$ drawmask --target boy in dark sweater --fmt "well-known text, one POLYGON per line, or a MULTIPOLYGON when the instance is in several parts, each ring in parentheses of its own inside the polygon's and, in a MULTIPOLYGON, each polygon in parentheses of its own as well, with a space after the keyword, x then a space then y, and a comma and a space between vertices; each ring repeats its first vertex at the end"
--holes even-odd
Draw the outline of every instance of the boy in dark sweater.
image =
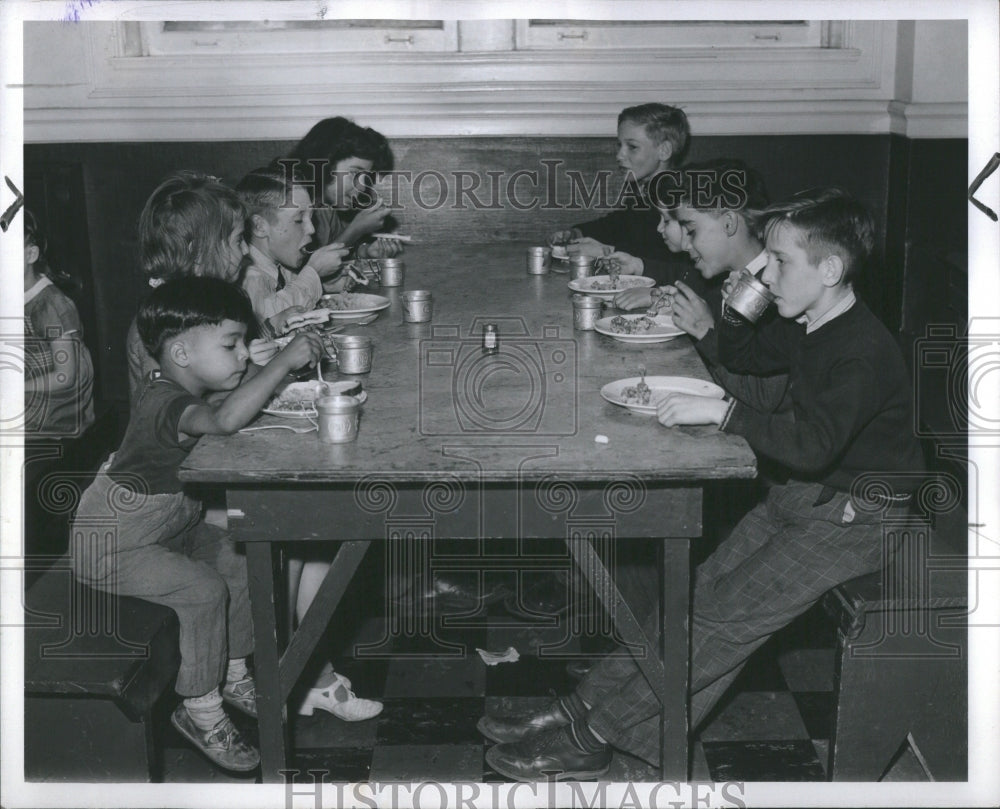
POLYGON ((650 260, 649 270, 644 273, 660 283, 671 283, 690 267, 690 262, 684 254, 667 252, 659 233, 660 214, 650 202, 648 194, 649 179, 656 174, 682 165, 689 146, 690 130, 686 114, 679 108, 659 103, 648 103, 623 109, 618 118, 618 149, 616 157, 619 166, 628 176, 620 198, 624 205, 602 217, 550 234, 549 241, 554 244, 569 242, 566 248, 568 255, 604 256, 615 251, 643 260, 650 260))
MULTIPOLYGON (((912 493, 887 481, 915 480, 924 466, 913 430, 911 388, 901 353, 887 330, 854 294, 852 282, 873 248, 873 224, 868 212, 841 190, 827 189, 807 193, 764 212, 768 261, 762 279, 775 294, 779 317, 757 328, 726 311, 719 326, 719 356, 737 373, 789 373, 792 410, 778 414, 759 412, 740 402, 670 394, 658 404, 658 420, 665 425, 716 423, 724 430, 744 436, 759 455, 781 463, 788 479, 771 487, 765 499, 744 517, 729 536, 695 572, 691 628, 691 728, 697 727, 736 677, 750 654, 835 585, 880 568, 895 548, 887 546, 881 523, 885 513, 907 510, 912 493)), ((659 759, 658 702, 632 658, 611 656, 596 665, 573 694, 530 716, 507 719, 484 717, 479 726, 484 734, 500 743, 487 752, 487 760, 496 771, 519 780, 595 777, 607 770, 613 745, 655 763, 659 759)), ((645 628, 655 638, 656 617, 645 628)))

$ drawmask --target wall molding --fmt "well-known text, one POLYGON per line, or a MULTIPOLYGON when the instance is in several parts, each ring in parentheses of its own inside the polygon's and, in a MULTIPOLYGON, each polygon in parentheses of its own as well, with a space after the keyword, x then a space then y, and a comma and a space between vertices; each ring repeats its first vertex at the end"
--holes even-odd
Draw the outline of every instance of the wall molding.
POLYGON ((349 115, 394 137, 503 136, 609 136, 622 106, 661 98, 684 107, 700 135, 781 134, 901 134, 911 137, 966 137, 966 103, 907 104, 894 100, 897 22, 864 20, 844 22, 841 48, 696 48, 669 50, 514 51, 368 54, 350 53, 143 55, 134 23, 100 22, 86 23, 86 68, 62 84, 33 84, 26 66, 24 142, 296 139, 320 118, 335 114, 349 115))

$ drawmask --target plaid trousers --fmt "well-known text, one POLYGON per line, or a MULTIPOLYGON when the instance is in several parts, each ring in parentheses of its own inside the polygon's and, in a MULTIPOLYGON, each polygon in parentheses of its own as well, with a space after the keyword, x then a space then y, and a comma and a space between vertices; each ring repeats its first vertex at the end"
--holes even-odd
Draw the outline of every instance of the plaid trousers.
MULTIPOLYGON (((770 637, 817 601, 827 590, 850 579, 881 568, 892 549, 883 547, 880 513, 864 512, 852 504, 847 493, 838 493, 824 505, 814 505, 822 488, 821 484, 792 482, 771 487, 764 500, 747 513, 730 535, 696 571, 693 591, 690 687, 692 729, 698 725, 737 676, 750 655, 770 637)), ((579 685, 576 693, 591 707, 587 716, 588 725, 610 743, 657 765, 660 757, 659 730, 659 703, 631 656, 618 654, 604 658, 579 685)), ((648 638, 658 637, 656 613, 644 625, 648 638)))

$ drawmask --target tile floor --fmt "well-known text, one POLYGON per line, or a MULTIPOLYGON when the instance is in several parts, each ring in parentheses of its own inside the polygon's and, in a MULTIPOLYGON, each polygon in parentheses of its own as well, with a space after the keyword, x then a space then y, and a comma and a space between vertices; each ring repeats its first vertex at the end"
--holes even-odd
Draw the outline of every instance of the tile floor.
MULTIPOLYGON (((338 670, 352 679, 358 695, 382 698, 386 707, 380 717, 361 723, 347 723, 319 710, 311 717, 295 717, 293 739, 299 769, 327 771, 327 782, 442 780, 447 781, 503 781, 483 760, 487 743, 475 728, 483 711, 514 711, 545 703, 552 693, 569 693, 575 682, 567 673, 565 664, 596 644, 589 637, 570 637, 564 624, 550 619, 513 619, 497 604, 476 618, 457 620, 439 615, 431 638, 385 637, 386 619, 375 615, 352 625, 362 628, 352 639, 330 637, 331 647, 342 651, 335 661, 338 670), (486 666, 475 649, 501 651, 513 645, 521 656, 517 662, 486 666)), ((692 750, 692 778, 718 781, 824 781, 833 704, 834 628, 820 608, 813 609, 757 651, 721 704, 699 732, 692 750)), ((165 782, 247 782, 255 776, 236 777, 215 767, 186 745, 167 723, 161 723, 165 782)), ((616 752, 608 780, 658 780, 655 771, 640 759, 616 752)), ((914 755, 904 750, 885 780, 927 780, 914 755)), ((253 738, 257 732, 251 721, 236 718, 253 738)))

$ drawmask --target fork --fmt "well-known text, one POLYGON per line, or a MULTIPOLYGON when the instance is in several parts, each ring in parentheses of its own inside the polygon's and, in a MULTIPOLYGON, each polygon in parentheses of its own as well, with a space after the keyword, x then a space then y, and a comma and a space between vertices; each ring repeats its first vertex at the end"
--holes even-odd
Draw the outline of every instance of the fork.
POLYGON ((251 427, 246 427, 238 431, 241 433, 247 433, 256 431, 271 430, 288 430, 298 434, 303 434, 317 431, 318 427, 314 422, 311 426, 305 427, 299 427, 288 425, 263 425, 251 427))

